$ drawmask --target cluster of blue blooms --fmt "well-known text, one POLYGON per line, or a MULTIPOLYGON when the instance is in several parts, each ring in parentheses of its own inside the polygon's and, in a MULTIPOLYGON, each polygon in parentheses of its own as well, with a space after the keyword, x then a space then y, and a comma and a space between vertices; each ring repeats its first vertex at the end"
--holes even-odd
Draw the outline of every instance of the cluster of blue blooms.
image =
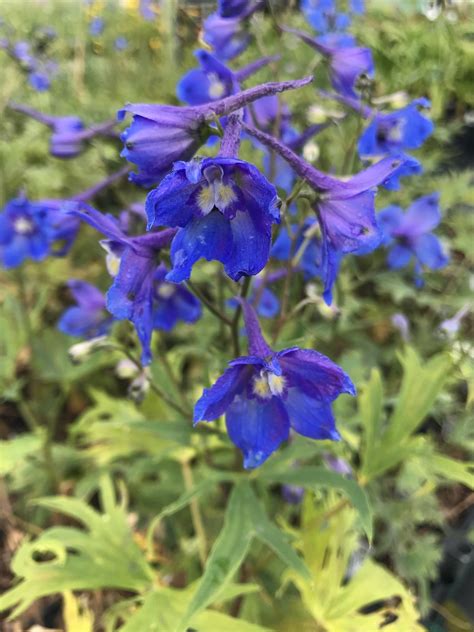
MULTIPOLYGON (((309 85, 313 77, 292 81, 264 83, 243 90, 242 83, 268 64, 278 63, 278 58, 265 57, 235 71, 225 64, 247 48, 250 37, 249 18, 266 3, 248 0, 218 0, 218 10, 204 21, 203 38, 214 50, 195 52, 200 67, 188 71, 177 86, 177 97, 186 105, 128 104, 117 113, 119 122, 131 115, 131 124, 122 132, 123 156, 137 168, 129 179, 143 187, 152 188, 146 199, 147 233, 129 235, 127 218, 103 214, 85 203, 124 171, 69 201, 31 202, 23 198, 9 202, 0 217, 0 254, 5 267, 18 266, 27 256, 37 261, 49 254, 64 254, 71 246, 81 219, 103 233, 107 267, 114 280, 106 295, 84 281, 72 280, 68 286, 77 305, 66 310, 58 325, 64 333, 89 338, 108 334, 114 319, 132 321, 142 347, 142 365, 152 362, 152 334, 155 329, 170 331, 178 321, 194 324, 201 316, 201 303, 185 285, 199 259, 219 262, 232 282, 255 278, 248 301, 238 297, 229 303, 244 314, 248 343, 248 355, 234 358, 222 376, 203 395, 195 407, 194 422, 211 421, 225 414, 229 437, 243 453, 245 468, 259 467, 293 432, 315 439, 339 439, 330 405, 341 393, 356 394, 350 378, 328 358, 315 351, 296 347, 274 352, 263 338, 257 315, 273 319, 280 311, 279 298, 266 286, 277 283, 289 273, 302 271, 305 279, 321 278, 324 300, 331 305, 333 288, 344 256, 368 254, 381 245, 389 248, 388 265, 393 268, 405 267, 414 257, 417 280, 424 266, 435 270, 446 264, 447 257, 432 231, 441 219, 436 193, 416 200, 406 213, 393 205, 376 215, 375 198, 378 186, 397 190, 400 178, 421 172, 421 164, 405 152, 418 149, 433 130, 432 122, 419 111, 430 104, 421 97, 395 112, 381 112, 370 104, 370 87, 375 68, 370 49, 358 46, 353 36, 346 32, 353 15, 363 13, 363 2, 351 0, 347 14, 338 11, 334 0, 304 0, 302 10, 317 36, 284 27, 280 30, 303 41, 325 58, 335 94, 321 96, 335 99, 368 123, 358 141, 358 153, 366 168, 343 179, 321 172, 299 155, 307 140, 326 126, 316 124, 299 134, 293 126, 289 109, 279 99, 277 94, 309 85), (274 235, 281 220, 281 194, 290 195, 297 178, 306 183, 313 212, 298 225, 295 215, 274 235), (264 155, 265 174, 238 156, 242 137, 249 138, 264 155), (216 137, 221 141, 214 157, 203 158, 195 154, 204 143, 215 147, 216 137), (62 242, 62 247, 54 252, 52 243, 62 242), (271 257, 280 267, 267 267, 271 257)), ((62 157, 76 156, 92 136, 113 133, 110 121, 86 130, 79 117, 50 117, 23 106, 11 106, 52 128, 51 154, 62 157)))
POLYGON ((11 36, 0 39, 0 49, 4 49, 9 55, 18 65, 21 70, 27 75, 30 86, 37 91, 41 92, 50 89, 51 81, 57 73, 58 69, 57 63, 47 56, 47 49, 50 42, 56 37, 56 33, 50 28, 38 29, 33 35, 31 42, 22 40, 15 41, 11 36))

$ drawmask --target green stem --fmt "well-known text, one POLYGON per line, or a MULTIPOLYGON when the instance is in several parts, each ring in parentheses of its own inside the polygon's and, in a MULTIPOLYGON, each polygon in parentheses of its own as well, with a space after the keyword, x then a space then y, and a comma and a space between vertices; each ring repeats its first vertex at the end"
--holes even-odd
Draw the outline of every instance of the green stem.
POLYGON ((232 327, 232 321, 215 306, 201 291, 195 284, 188 280, 186 283, 188 287, 191 291, 203 304, 206 308, 224 323, 231 327, 232 327))
MULTIPOLYGON (((242 312, 242 307, 240 303, 236 306, 236 310, 231 324, 232 342, 233 342, 234 354, 235 357, 239 357, 241 354, 240 350, 239 331, 239 325, 240 319, 242 312)), ((243 284, 241 288, 240 297, 241 299, 245 299, 248 293, 250 286, 251 281, 251 277, 247 276, 244 280, 243 284)))

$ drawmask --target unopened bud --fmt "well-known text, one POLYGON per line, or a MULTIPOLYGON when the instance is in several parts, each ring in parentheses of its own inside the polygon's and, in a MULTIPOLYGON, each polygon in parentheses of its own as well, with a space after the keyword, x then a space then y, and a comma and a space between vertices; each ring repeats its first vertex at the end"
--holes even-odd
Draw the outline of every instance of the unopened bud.
POLYGON ((108 343, 108 338, 105 336, 99 336, 86 341, 81 342, 74 345, 69 348, 68 353, 70 359, 73 364, 79 364, 89 357, 94 352, 99 349, 106 347, 108 343))

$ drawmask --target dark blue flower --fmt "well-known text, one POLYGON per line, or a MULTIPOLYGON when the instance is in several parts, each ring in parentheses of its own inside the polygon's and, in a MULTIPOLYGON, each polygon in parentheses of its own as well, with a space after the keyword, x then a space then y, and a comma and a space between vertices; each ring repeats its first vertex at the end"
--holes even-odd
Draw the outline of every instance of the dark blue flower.
POLYGON ((348 375, 327 357, 315 351, 293 347, 277 352, 272 351, 262 336, 255 312, 247 303, 242 302, 249 343, 249 355, 238 358, 229 363, 229 367, 211 388, 205 390, 195 407, 194 422, 211 421, 225 414, 228 433, 231 440, 243 452, 245 468, 259 467, 289 436, 290 428, 301 435, 314 439, 339 440, 331 407, 332 402, 342 393, 355 394, 355 389, 348 375))
POLYGON ((123 36, 119 36, 115 39, 114 44, 114 46, 116 50, 121 51, 126 50, 128 47, 129 43, 127 38, 123 36))
POLYGON ((217 12, 220 16, 225 18, 232 17, 236 17, 241 15, 245 12, 248 11, 249 7, 253 4, 252 0, 218 0, 218 8, 217 12))
POLYGON ((163 264, 156 269, 154 290, 155 292, 155 300, 153 312, 153 327, 160 330, 169 331, 175 327, 176 323, 180 320, 187 323, 194 323, 201 317, 202 311, 201 303, 197 299, 187 288, 181 285, 167 282, 165 280, 168 270, 163 264))
POLYGON ((75 238, 78 228, 78 221, 69 215, 69 209, 79 207, 80 203, 64 200, 47 200, 31 202, 25 196, 9 201, 0 214, 0 259, 5 267, 10 268, 20 266, 27 257, 39 262, 49 255, 62 256, 69 250, 75 238))
POLYGON ((131 179, 141 185, 148 186, 155 184, 170 170, 174 162, 182 160, 189 160, 214 131, 210 124, 220 117, 229 115, 243 108, 250 103, 263 97, 288 90, 302 87, 311 82, 312 78, 308 77, 301 80, 282 82, 272 82, 260 85, 206 104, 185 107, 147 104, 130 104, 118 112, 118 119, 122 121, 128 112, 133 115, 132 125, 122 133, 121 138, 125 145, 121 155, 138 166, 138 174, 131 174, 131 179))
POLYGON ((88 339, 107 334, 112 324, 113 320, 105 309, 105 298, 101 291, 94 286, 84 281, 74 280, 69 280, 67 285, 77 305, 68 308, 61 317, 58 323, 58 329, 64 333, 71 336, 83 337, 88 339))
POLYGON ((445 266, 449 259, 437 237, 431 232, 441 222, 441 215, 439 207, 439 194, 435 193, 416 199, 404 214, 402 209, 396 206, 390 206, 380 212, 378 218, 384 237, 384 243, 390 248, 387 261, 390 268, 395 269, 406 267, 415 258, 415 272, 417 276, 421 276, 422 266, 435 270, 445 266))
POLYGON ((176 163, 173 170, 147 198, 146 207, 150 227, 155 226, 180 227, 171 245, 171 259, 173 267, 167 277, 168 281, 179 282, 189 278, 194 264, 202 257, 223 262, 226 273, 236 282, 244 275, 254 275, 261 271, 268 260, 271 241, 271 225, 279 220, 276 190, 254 166, 239 159, 223 157, 217 157, 176 163))
POLYGON ((176 231, 166 230, 135 237, 129 237, 123 233, 117 220, 109 215, 104 215, 94 209, 90 208, 77 213, 82 219, 104 234, 108 239, 101 242, 108 253, 108 271, 116 277, 108 292, 106 303, 108 311, 119 320, 127 319, 134 324, 142 347, 142 365, 148 365, 152 359, 150 346, 154 322, 155 290, 155 277, 159 263, 159 254, 161 249, 169 244, 176 231))

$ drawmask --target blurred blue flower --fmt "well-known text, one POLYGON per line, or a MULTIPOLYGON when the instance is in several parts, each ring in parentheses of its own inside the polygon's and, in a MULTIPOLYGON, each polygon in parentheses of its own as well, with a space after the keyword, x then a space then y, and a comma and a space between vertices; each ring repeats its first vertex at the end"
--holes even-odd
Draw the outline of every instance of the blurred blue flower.
POLYGON ((193 69, 186 73, 177 86, 177 95, 180 100, 190 105, 198 105, 219 99, 230 95, 238 91, 239 87, 236 76, 233 72, 213 55, 204 50, 198 50, 194 54, 202 68, 197 69, 193 69))
POLYGON ((302 0, 301 4, 301 8, 306 19, 311 26, 318 32, 323 34, 332 31, 332 32, 345 30, 350 24, 350 18, 346 13, 337 12, 336 0, 302 0))
POLYGON ((168 246, 175 233, 175 230, 165 230, 135 237, 129 237, 123 233, 117 220, 112 215, 104 215, 90 207, 75 214, 108 237, 100 243, 108 253, 108 270, 116 278, 108 292, 106 303, 108 311, 118 320, 129 320, 134 324, 142 347, 142 365, 148 365, 152 359, 150 345, 154 325, 155 287, 155 277, 159 263, 159 253, 162 248, 168 246))
POLYGON ((115 39, 114 44, 115 50, 122 51, 128 48, 129 43, 127 38, 123 36, 119 36, 115 39))
POLYGON ((89 34, 95 37, 99 36, 103 33, 105 26, 105 22, 103 18, 97 16, 93 18, 90 22, 89 27, 89 34))
POLYGON ((160 265, 156 271, 154 281, 155 300, 153 312, 153 328, 168 331, 174 328, 179 320, 188 323, 194 323, 202 316, 202 309, 201 304, 195 296, 184 286, 177 284, 166 282, 167 269, 164 265, 160 265))
POLYGON ((250 7, 254 4, 253 0, 218 0, 218 8, 217 13, 222 17, 226 18, 231 17, 235 17, 239 16, 248 11, 250 7))
POLYGON ((355 40, 352 36, 344 34, 329 34, 325 36, 314 38, 302 31, 286 28, 284 30, 297 36, 304 42, 324 56, 328 61, 330 69, 331 81, 333 87, 336 91, 345 96, 357 98, 358 96, 356 92, 358 81, 362 76, 373 77, 374 73, 374 65, 371 50, 368 48, 357 46, 355 40))
POLYGON ((240 16, 236 17, 222 17, 217 13, 213 13, 207 17, 203 24, 203 39, 208 45, 212 47, 217 57, 225 61, 232 59, 242 53, 248 46, 250 42, 250 36, 245 23, 240 16))
POLYGON ((21 265, 25 259, 30 258, 38 262, 49 255, 60 256, 66 254, 73 242, 77 233, 79 225, 77 220, 69 215, 70 208, 76 208, 81 205, 73 201, 61 200, 46 200, 31 202, 26 197, 22 196, 8 202, 0 214, 0 260, 5 268, 12 268, 21 265))
POLYGON ((158 226, 180 227, 171 245, 171 259, 173 267, 166 279, 177 283, 189 278, 194 264, 202 257, 223 262, 226 273, 236 282, 244 275, 254 275, 261 271, 268 260, 271 242, 271 225, 279 220, 276 190, 253 165, 235 158, 216 157, 176 163, 171 174, 164 178, 158 188, 149 193, 146 203, 149 227, 158 226))
POLYGON ((438 226, 441 220, 441 215, 439 207, 439 193, 434 193, 418 198, 404 213, 402 209, 396 206, 390 206, 381 211, 377 217, 383 233, 384 243, 389 249, 387 263, 390 268, 395 269, 406 267, 414 257, 415 260, 415 272, 417 283, 421 283, 422 266, 435 270, 444 267, 448 262, 449 258, 443 249, 439 240, 431 231, 438 226))
POLYGON ((327 357, 315 351, 293 347, 277 352, 272 351, 264 339, 254 310, 248 303, 242 301, 246 328, 249 342, 249 355, 237 358, 229 363, 229 367, 210 389, 205 389, 202 396, 195 406, 194 422, 211 421, 225 414, 228 433, 231 440, 243 453, 245 469, 259 467, 289 436, 290 428, 301 435, 314 439, 340 439, 330 405, 342 393, 355 394, 355 388, 347 374, 327 357))
POLYGON ((71 336, 83 337, 89 339, 107 334, 111 327, 113 319, 106 311, 105 307, 105 298, 102 292, 94 286, 84 281, 72 279, 67 284, 71 294, 77 305, 68 308, 62 315, 57 325, 59 330, 64 333, 71 336))

